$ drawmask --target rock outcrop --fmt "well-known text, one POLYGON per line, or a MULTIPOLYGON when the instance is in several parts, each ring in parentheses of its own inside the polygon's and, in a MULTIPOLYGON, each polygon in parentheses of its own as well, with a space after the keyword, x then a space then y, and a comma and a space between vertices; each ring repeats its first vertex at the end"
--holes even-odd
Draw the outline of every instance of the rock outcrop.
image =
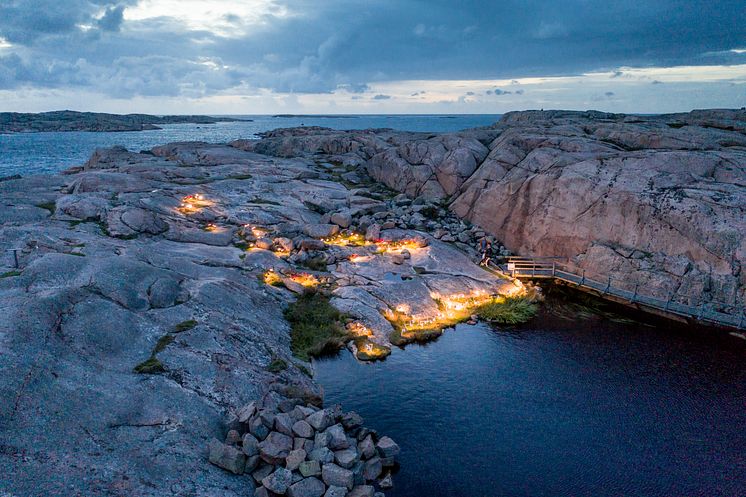
POLYGON ((445 202, 453 212, 497 237, 509 250, 522 255, 565 257, 578 272, 603 281, 610 276, 616 285, 655 297, 696 305, 702 303, 736 311, 746 303, 746 143, 746 110, 704 110, 688 113, 652 116, 611 114, 599 112, 535 111, 508 113, 494 126, 450 134, 398 133, 387 131, 342 132, 320 129, 283 130, 269 133, 258 142, 246 142, 242 146, 285 156, 313 156, 335 162, 362 165, 373 178, 409 196, 445 202))
MULTIPOLYGON (((363 359, 381 358, 388 352, 394 328, 382 314, 405 304, 418 319, 439 316, 436 292, 500 294, 513 292, 515 285, 477 267, 466 251, 480 233, 433 204, 411 202, 371 183, 352 185, 342 179, 349 168, 303 159, 279 159, 224 145, 181 143, 158 147, 147 153, 132 153, 120 147, 96 152, 86 164, 60 175, 13 178, 0 182, 0 377, 0 467, 4 468, 0 492, 16 495, 252 495, 252 483, 207 463, 208 458, 235 474, 246 470, 246 457, 259 457, 268 464, 283 460, 307 479, 291 482, 287 491, 299 496, 322 488, 309 478, 325 481, 321 465, 334 463, 342 474, 361 460, 346 451, 338 430, 326 430, 337 421, 320 413, 299 420, 278 414, 271 423, 238 408, 273 391, 319 404, 322 392, 308 375, 313 366, 292 355, 289 325, 283 317, 283 307, 309 288, 330 281, 331 302, 350 315, 347 324, 355 339, 349 346, 363 359), (224 435, 226 415, 235 412, 258 442, 242 439, 242 452, 208 441, 224 435), (332 449, 318 451, 289 445, 287 440, 311 436, 321 431, 332 437, 332 449), (434 222, 421 216, 425 208, 454 236, 466 230, 461 246, 428 234, 434 222), (375 237, 368 241, 348 230, 375 227, 375 237)), ((266 473, 257 479, 265 489, 281 489, 288 479, 266 473)), ((329 482, 340 482, 338 474, 328 474, 329 482)), ((340 418, 342 423, 356 424, 353 418, 340 418)))

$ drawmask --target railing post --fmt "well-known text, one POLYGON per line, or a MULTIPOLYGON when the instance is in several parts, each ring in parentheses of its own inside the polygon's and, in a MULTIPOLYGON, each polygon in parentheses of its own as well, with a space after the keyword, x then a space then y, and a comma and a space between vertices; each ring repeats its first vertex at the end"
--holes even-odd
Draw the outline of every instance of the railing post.
POLYGON ((583 269, 582 274, 582 276, 580 285, 583 286, 584 286, 585 282, 585 269, 583 269))
POLYGON ((611 276, 609 276, 607 286, 603 293, 605 294, 608 293, 609 290, 611 286, 611 276))
POLYGON ((554 278, 556 275, 556 264, 553 260, 552 267, 552 277, 554 278))
POLYGON ((636 284, 635 287, 632 299, 633 304, 636 300, 639 284, 636 284))
POLYGON ((704 307, 705 304, 704 303, 700 303, 697 319, 697 320, 701 320, 703 315, 704 307))

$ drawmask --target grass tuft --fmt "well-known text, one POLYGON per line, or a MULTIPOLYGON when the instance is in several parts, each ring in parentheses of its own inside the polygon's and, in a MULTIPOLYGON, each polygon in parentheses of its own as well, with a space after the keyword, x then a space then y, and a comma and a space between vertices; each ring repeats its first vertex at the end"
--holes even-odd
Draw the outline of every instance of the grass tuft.
POLYGON ((14 271, 10 271, 0 274, 0 279, 14 277, 19 276, 21 275, 21 271, 13 270, 14 271))
POLYGON ((347 338, 347 334, 341 322, 343 315, 330 304, 328 297, 318 293, 308 293, 302 295, 285 310, 284 315, 291 325, 291 349, 294 355, 303 360, 307 361, 312 357, 337 352, 344 344, 347 338))
POLYGON ((195 327, 196 327, 198 323, 196 320, 191 319, 179 323, 174 327, 174 331, 175 333, 179 333, 190 330, 195 327))
POLYGON ((496 323, 513 325, 526 322, 533 318, 536 314, 538 309, 536 304, 528 297, 508 297, 506 298, 496 299, 477 308, 476 313, 482 318, 496 323))
POLYGON ((314 257, 308 259, 302 263, 302 265, 313 271, 323 271, 323 272, 327 271, 327 263, 323 257, 314 257))

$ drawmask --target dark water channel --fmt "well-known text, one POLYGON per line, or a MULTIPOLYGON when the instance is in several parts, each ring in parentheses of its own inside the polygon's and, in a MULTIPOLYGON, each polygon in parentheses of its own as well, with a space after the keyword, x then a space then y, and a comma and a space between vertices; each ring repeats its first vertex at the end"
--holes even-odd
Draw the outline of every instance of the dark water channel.
POLYGON ((537 318, 518 328, 494 329, 485 325, 460 325, 432 343, 394 351, 386 361, 373 364, 358 364, 348 352, 316 362, 317 379, 325 388, 326 404, 340 403, 364 416, 367 425, 395 439, 402 446, 401 467, 394 479, 395 488, 385 494, 390 497, 571 496, 746 496, 746 340, 723 333, 614 319, 613 315, 581 311, 564 296, 549 298, 537 318))

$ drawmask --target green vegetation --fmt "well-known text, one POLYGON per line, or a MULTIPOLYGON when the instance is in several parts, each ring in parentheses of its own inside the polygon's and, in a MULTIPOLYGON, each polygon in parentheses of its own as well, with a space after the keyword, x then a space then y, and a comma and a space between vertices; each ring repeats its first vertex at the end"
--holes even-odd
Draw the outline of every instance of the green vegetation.
POLYGON ((10 271, 0 274, 0 279, 13 277, 20 276, 22 272, 15 270, 11 271, 10 271))
POLYGON ((56 203, 51 201, 49 202, 43 202, 45 203, 36 204, 37 207, 50 211, 50 215, 54 215, 56 211, 56 203))
POLYGON ((291 325, 291 349, 296 357, 308 361, 310 357, 338 351, 344 344, 347 338, 347 334, 341 322, 343 315, 331 305, 327 296, 317 292, 302 295, 284 311, 284 315, 291 325))
POLYGON ((279 373, 287 369, 288 365, 286 361, 278 357, 273 356, 272 360, 267 367, 267 371, 274 373, 279 373))
POLYGON ((165 372, 165 368, 161 362, 155 356, 151 356, 150 358, 136 366, 133 371, 139 374, 155 374, 165 372))
POLYGON ((170 334, 166 334, 159 339, 153 349, 149 358, 133 368, 133 372, 140 374, 156 374, 164 372, 166 370, 164 366, 157 357, 157 354, 163 351, 168 345, 174 341, 174 336, 170 334))
POLYGON ((518 324, 528 321, 536 315, 538 309, 536 304, 528 297, 509 297, 505 298, 498 298, 477 308, 476 314, 486 320, 502 324, 518 324))
POLYGON ((191 319, 179 323, 174 327, 174 331, 175 333, 179 333, 190 330, 191 329, 195 327, 198 323, 196 320, 191 319))

